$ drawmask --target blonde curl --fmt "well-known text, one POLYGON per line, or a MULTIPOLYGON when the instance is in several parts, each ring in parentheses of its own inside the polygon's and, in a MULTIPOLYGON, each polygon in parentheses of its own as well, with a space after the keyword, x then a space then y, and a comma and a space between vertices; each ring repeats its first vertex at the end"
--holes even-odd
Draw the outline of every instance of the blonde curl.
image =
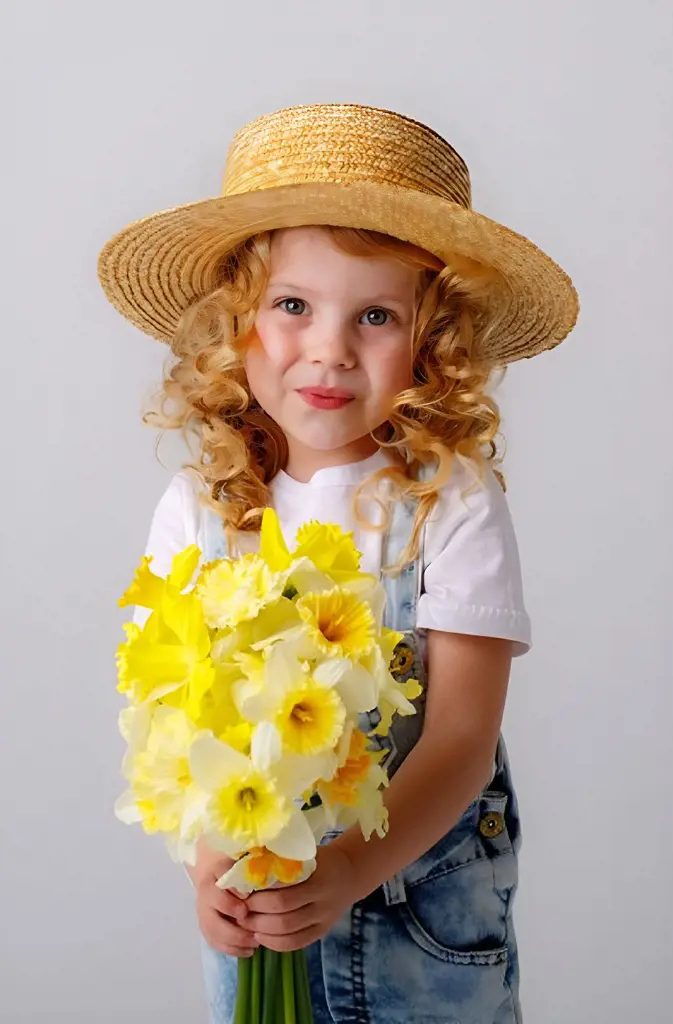
MULTIPOLYGON (((390 418, 373 433, 380 446, 393 452, 393 465, 360 485, 355 505, 379 478, 388 478, 396 488, 398 498, 411 497, 418 503, 413 532, 400 564, 417 556, 422 527, 451 471, 453 457, 472 459, 478 466, 498 461, 496 441, 500 425, 498 406, 485 391, 496 367, 481 355, 491 326, 485 314, 484 295, 493 279, 493 272, 472 261, 454 258, 449 266, 412 244, 373 231, 325 226, 340 249, 355 256, 396 258, 419 269, 418 303, 413 340, 413 385, 396 397, 390 418), (432 466, 432 475, 419 477, 419 466, 432 466)), ((250 237, 222 259, 209 292, 184 311, 171 345, 172 361, 165 374, 155 407, 145 414, 144 421, 163 430, 180 429, 196 436, 200 451, 192 467, 206 483, 205 503, 217 512, 231 541, 238 530, 258 531, 264 507, 270 503, 269 483, 288 461, 287 441, 280 427, 261 408, 250 391, 244 369, 245 343, 250 335, 269 274, 271 231, 250 237)))

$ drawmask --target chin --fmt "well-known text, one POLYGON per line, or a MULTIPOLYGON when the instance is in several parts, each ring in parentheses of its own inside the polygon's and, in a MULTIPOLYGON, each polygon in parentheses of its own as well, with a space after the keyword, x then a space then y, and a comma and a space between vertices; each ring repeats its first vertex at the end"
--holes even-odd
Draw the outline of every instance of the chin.
POLYGON ((369 433, 368 428, 363 426, 362 430, 357 430, 345 432, 336 430, 300 429, 288 431, 298 442, 307 448, 317 451, 328 452, 348 447, 354 445, 369 433))

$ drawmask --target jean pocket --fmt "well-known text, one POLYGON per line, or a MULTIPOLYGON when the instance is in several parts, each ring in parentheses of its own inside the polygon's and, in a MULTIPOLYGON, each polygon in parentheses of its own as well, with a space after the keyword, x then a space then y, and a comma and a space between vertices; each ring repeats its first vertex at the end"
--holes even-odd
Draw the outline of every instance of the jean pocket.
POLYGON ((438 875, 406 889, 406 900, 397 906, 407 931, 417 945, 440 960, 466 965, 489 965, 506 964, 508 957, 507 933, 508 899, 495 885, 493 872, 489 859, 481 858, 455 871, 438 875))
POLYGON ((507 942, 511 900, 517 884, 517 859, 508 834, 505 816, 506 795, 490 792, 473 803, 453 829, 404 873, 404 900, 399 903, 399 909, 408 933, 421 948, 442 960, 465 964, 498 964, 507 962, 507 942))

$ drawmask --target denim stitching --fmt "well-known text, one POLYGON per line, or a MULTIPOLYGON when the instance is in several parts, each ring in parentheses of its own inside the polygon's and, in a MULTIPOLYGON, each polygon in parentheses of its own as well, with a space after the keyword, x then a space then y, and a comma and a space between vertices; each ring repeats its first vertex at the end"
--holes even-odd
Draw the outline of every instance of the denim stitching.
POLYGON ((466 952, 445 947, 434 939, 423 927, 408 905, 400 905, 400 915, 412 940, 429 954, 449 963, 466 966, 470 965, 483 966, 495 966, 509 962, 509 951, 507 946, 503 945, 491 951, 482 951, 466 952))
POLYGON ((365 997, 363 942, 363 914, 362 907, 356 903, 351 909, 351 970, 353 990, 353 1003, 354 1015, 353 1020, 358 1024, 369 1024, 369 1017, 366 1006, 365 997))
MULTIPOLYGON (((506 904, 505 924, 506 928, 506 942, 508 950, 508 968, 510 967, 511 955, 509 943, 510 933, 510 928, 512 921, 510 910, 511 905, 514 895, 515 886, 509 890, 505 898, 506 904)), ((504 981, 508 991, 512 1010, 515 1020, 515 1024, 522 1024, 522 1017, 520 1011, 520 1004, 516 1001, 506 970, 504 981)))

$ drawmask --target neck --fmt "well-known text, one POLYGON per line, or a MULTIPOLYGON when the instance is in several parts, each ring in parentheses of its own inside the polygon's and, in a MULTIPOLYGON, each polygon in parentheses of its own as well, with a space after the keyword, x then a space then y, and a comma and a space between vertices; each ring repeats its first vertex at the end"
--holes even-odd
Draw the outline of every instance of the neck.
POLYGON ((284 470, 288 475, 300 482, 308 482, 318 470, 334 466, 341 466, 362 461, 375 453, 379 448, 377 442, 369 434, 352 443, 332 450, 322 451, 313 449, 292 438, 288 437, 288 460, 284 470))

